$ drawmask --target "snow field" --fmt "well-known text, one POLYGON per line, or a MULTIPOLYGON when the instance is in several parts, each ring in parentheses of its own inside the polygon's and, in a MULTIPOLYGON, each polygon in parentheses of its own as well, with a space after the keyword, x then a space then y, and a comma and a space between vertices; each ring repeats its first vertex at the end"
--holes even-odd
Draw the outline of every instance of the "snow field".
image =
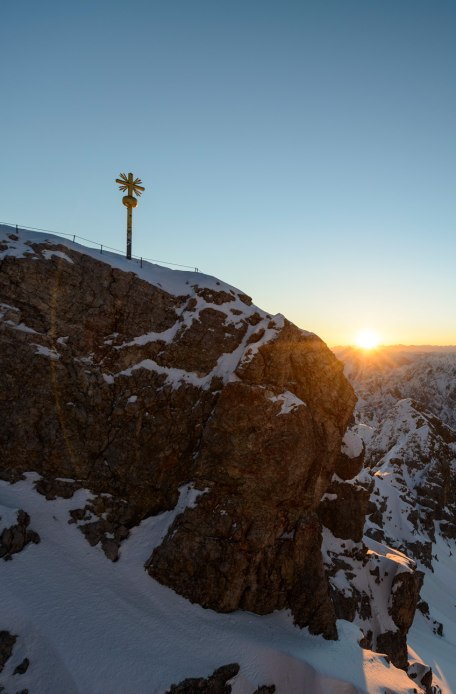
POLYGON ((69 510, 83 506, 90 494, 80 489, 71 499, 48 501, 33 489, 36 473, 29 473, 26 480, 11 485, 0 481, 0 508, 23 508, 31 515, 31 527, 41 535, 41 544, 28 546, 11 560, 0 564, 2 607, 1 627, 19 636, 12 655, 0 677, 0 682, 8 692, 27 687, 35 694, 148 694, 163 694, 171 685, 187 677, 207 676, 221 665, 237 661, 242 669, 233 682, 233 694, 250 694, 261 684, 276 684, 278 694, 329 694, 384 693, 386 687, 398 694, 410 692, 410 681, 404 673, 389 665, 382 656, 361 649, 357 643, 360 633, 355 625, 338 621, 340 640, 328 642, 294 626, 287 611, 264 616, 239 612, 222 615, 193 604, 151 579, 143 567, 154 546, 160 542, 175 516, 188 505, 197 503, 198 492, 189 486, 182 489, 177 509, 143 521, 123 544, 118 563, 110 562, 99 547, 91 547, 75 524, 68 524, 69 510), (13 668, 25 657, 30 658, 30 667, 23 676, 12 675, 13 668))

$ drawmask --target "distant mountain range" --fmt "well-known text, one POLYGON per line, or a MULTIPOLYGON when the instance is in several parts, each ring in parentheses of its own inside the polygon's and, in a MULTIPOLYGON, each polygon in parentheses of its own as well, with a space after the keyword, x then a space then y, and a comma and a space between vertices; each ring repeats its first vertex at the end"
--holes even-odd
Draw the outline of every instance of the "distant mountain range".
POLYGON ((450 692, 456 691, 456 671, 452 665, 456 639, 456 591, 454 581, 456 570, 456 349, 452 346, 405 346, 399 345, 366 352, 352 347, 343 347, 333 350, 344 363, 344 371, 359 396, 350 430, 362 437, 365 447, 365 470, 369 472, 373 481, 366 524, 364 530, 367 537, 397 549, 416 561, 423 574, 421 598, 413 625, 407 636, 409 647, 422 653, 426 650, 426 661, 435 670, 444 669, 450 692))
MULTIPOLYGON (((375 349, 364 352, 367 354, 372 354, 376 352, 418 352, 422 353, 437 352, 456 352, 456 345, 407 345, 397 344, 395 345, 382 345, 375 349)), ((337 354, 342 354, 346 351, 365 351, 354 346, 336 346, 331 349, 337 354)))
POLYGON ((344 372, 352 384, 358 396, 358 402, 356 408, 357 417, 367 424, 378 424, 397 401, 403 398, 411 398, 448 425, 456 429, 456 349, 452 347, 442 347, 428 348, 427 346, 410 348, 399 346, 388 348, 382 348, 367 352, 351 347, 338 348, 333 351, 344 364, 344 372))

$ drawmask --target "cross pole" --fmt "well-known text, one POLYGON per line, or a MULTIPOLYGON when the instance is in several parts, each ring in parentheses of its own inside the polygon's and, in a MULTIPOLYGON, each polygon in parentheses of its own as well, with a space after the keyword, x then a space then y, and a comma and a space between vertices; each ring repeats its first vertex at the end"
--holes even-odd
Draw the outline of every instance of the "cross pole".
POLYGON ((142 181, 138 178, 134 178, 133 174, 130 172, 127 177, 123 172, 116 180, 121 191, 125 191, 128 193, 122 199, 123 204, 127 207, 127 242, 126 255, 127 259, 131 259, 132 237, 132 209, 137 206, 138 202, 137 198, 133 197, 135 193, 139 198, 146 189, 141 185, 142 181))

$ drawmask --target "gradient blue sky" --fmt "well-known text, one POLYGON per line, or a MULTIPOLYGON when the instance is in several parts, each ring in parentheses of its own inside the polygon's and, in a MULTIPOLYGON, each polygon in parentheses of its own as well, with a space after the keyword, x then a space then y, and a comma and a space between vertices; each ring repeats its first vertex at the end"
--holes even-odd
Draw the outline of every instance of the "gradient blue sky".
POLYGON ((331 345, 351 342, 363 327, 379 331, 384 342, 456 344, 456 3, 452 0, 273 0, 138 0, 134 3, 105 0, 19 0, 1 5, 1 109, 0 221, 78 234, 123 250, 125 233, 125 212, 114 180, 120 171, 134 171, 147 188, 134 215, 134 254, 196 266, 242 288, 265 310, 284 313, 301 327, 315 331, 331 345))

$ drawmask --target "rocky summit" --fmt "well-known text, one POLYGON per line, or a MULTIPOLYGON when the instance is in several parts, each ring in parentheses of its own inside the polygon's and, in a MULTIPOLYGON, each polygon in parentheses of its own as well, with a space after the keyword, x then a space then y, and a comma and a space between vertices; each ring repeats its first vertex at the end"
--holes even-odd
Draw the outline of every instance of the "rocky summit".
POLYGON ((81 522, 90 542, 101 542, 111 558, 117 558, 119 546, 131 527, 146 517, 175 507, 181 487, 191 484, 199 495, 177 518, 166 536, 147 561, 149 574, 191 600, 220 611, 243 609, 263 614, 289 606, 298 624, 329 637, 336 637, 335 619, 320 550, 321 534, 317 508, 333 474, 355 398, 338 361, 319 338, 301 330, 279 315, 271 316, 252 305, 250 297, 208 276, 149 267, 144 273, 136 264, 130 273, 114 266, 104 256, 97 257, 52 240, 24 237, 23 232, 6 234, 0 246, 1 333, 3 426, 1 430, 2 476, 13 480, 29 469, 43 476, 37 487, 49 496, 69 493, 81 485, 99 496, 88 509, 75 510, 72 520, 81 522))
MULTIPOLYGON (((357 399, 340 362, 317 335, 299 329, 280 314, 273 316, 255 306, 248 295, 210 276, 141 264, 46 235, 0 227, 0 332, 2 425, 0 429, 2 494, 0 498, 0 530, 3 558, 14 561, 42 539, 34 551, 48 552, 50 530, 30 508, 42 508, 23 492, 22 481, 33 482, 34 493, 52 504, 63 500, 59 517, 95 549, 104 551, 103 560, 115 572, 141 524, 141 554, 150 591, 157 581, 193 603, 223 614, 241 610, 263 615, 289 609, 295 625, 330 640, 339 638, 342 620, 353 622, 353 641, 368 650, 387 654, 392 665, 408 671, 423 690, 431 691, 432 671, 421 661, 410 663, 406 642, 424 578, 415 561, 401 553, 410 547, 376 525, 386 494, 380 469, 362 470, 366 447, 352 417, 357 399), (12 508, 9 487, 28 502, 12 508), (147 526, 155 518, 158 522, 148 542, 147 526), (384 546, 395 541, 397 551, 384 546), (170 520, 156 531, 165 516, 170 520)), ((233 652, 201 673, 181 672, 182 686, 204 681, 219 666, 243 659, 233 652)), ((438 464, 429 457, 429 475, 440 481, 438 464)), ((261 675, 271 691, 276 683, 266 668, 261 675)), ((168 688, 180 679, 162 670, 168 688)), ((436 513, 422 520, 427 530, 436 513)), ((427 419, 430 437, 436 424, 427 419)), ((16 624, 4 624, 4 629, 16 630, 16 624)), ((454 530, 446 515, 448 535, 454 530)), ((33 676, 33 664, 23 672, 33 676)))

